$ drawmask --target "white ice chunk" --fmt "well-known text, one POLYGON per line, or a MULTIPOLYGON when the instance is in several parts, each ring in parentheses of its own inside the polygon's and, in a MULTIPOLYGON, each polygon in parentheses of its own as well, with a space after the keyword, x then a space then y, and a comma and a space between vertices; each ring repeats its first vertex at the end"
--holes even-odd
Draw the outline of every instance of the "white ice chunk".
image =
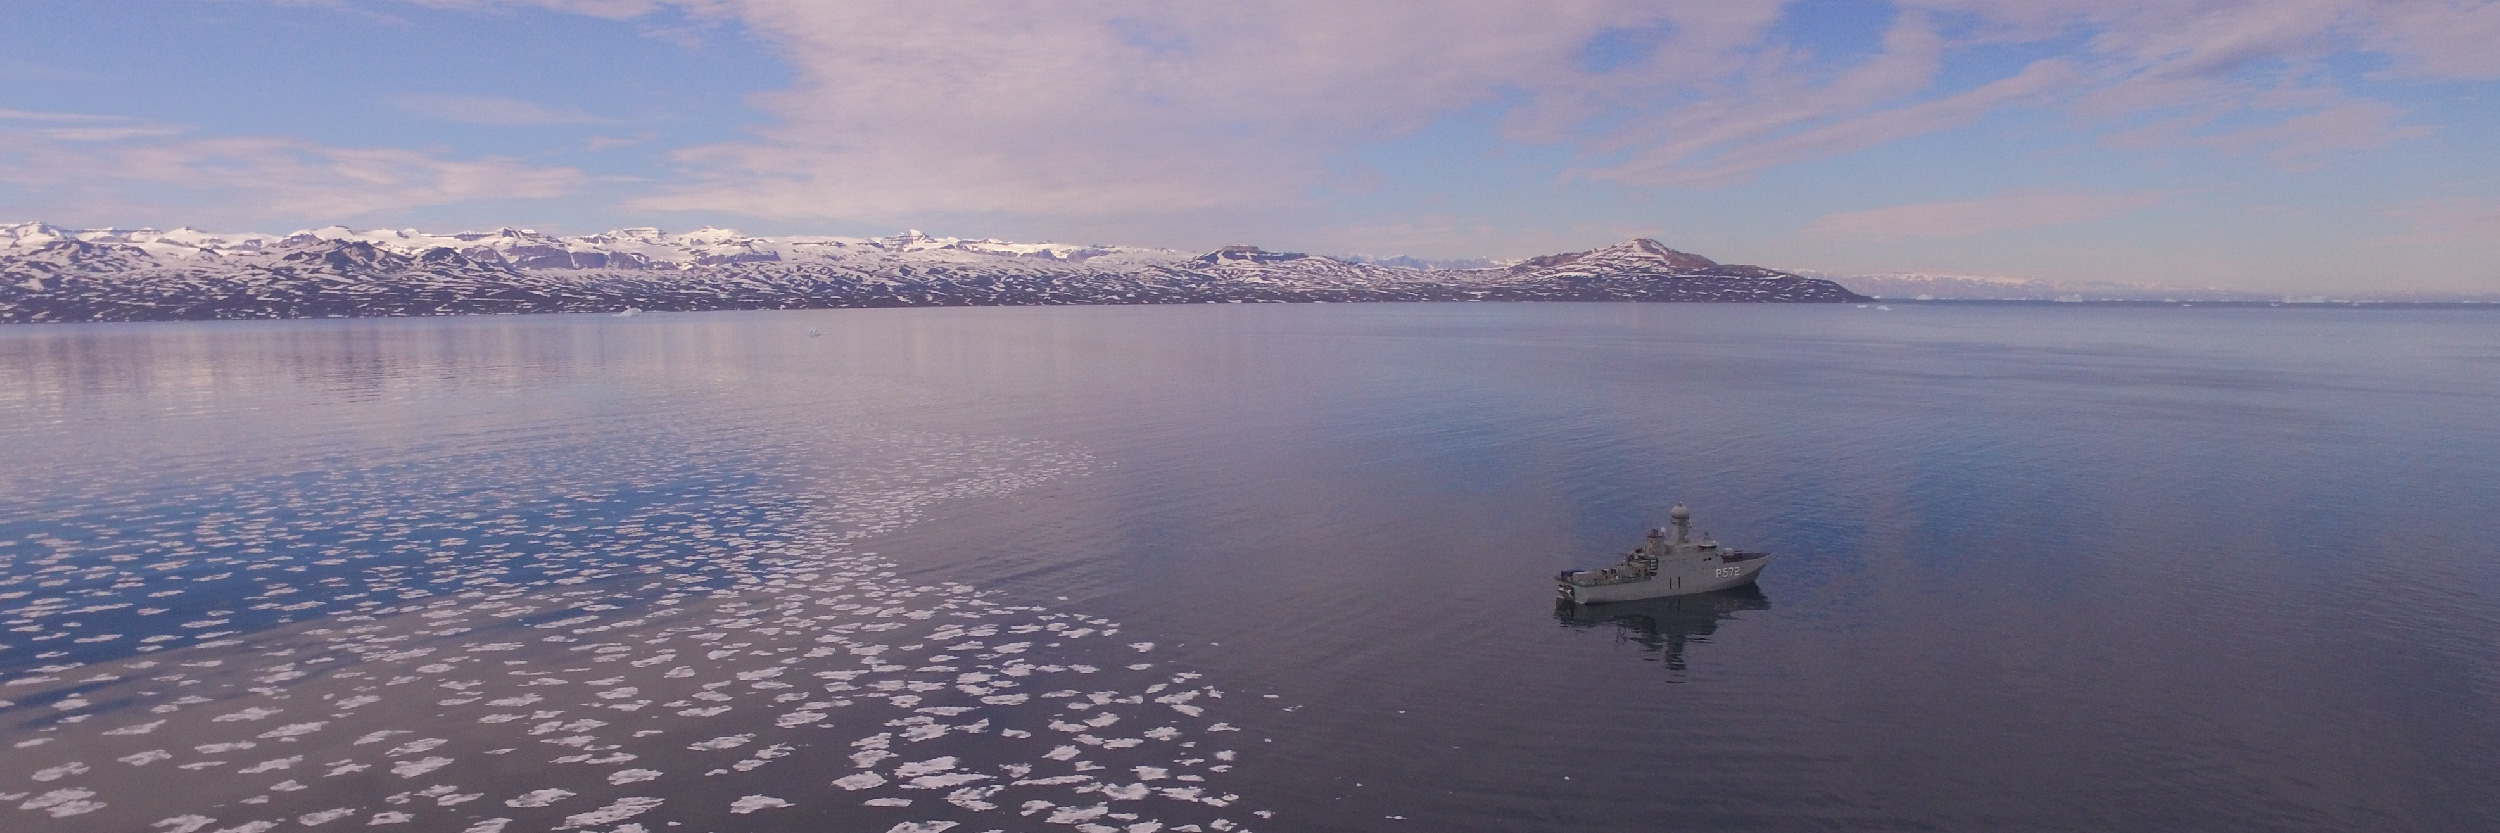
POLYGON ((899 778, 912 778, 953 769, 957 766, 958 759, 953 756, 945 756, 919 762, 904 763, 896 768, 895 775, 899 778))
POLYGON ((439 769, 453 762, 450 758, 436 756, 413 761, 404 761, 394 764, 391 771, 395 775, 405 778, 410 778, 439 769))
POLYGON ((284 758, 268 760, 255 765, 237 770, 238 774, 254 774, 279 770, 288 769, 303 761, 305 756, 297 755, 284 758))
POLYGON ((775 797, 760 795, 747 795, 736 800, 729 806, 733 814, 746 814, 759 810, 795 806, 791 803, 775 797))
POLYGON ((90 767, 82 762, 71 762, 39 770, 31 775, 32 780, 40 782, 47 782, 57 780, 63 777, 82 774, 89 771, 90 767))
POLYGON ((212 718, 212 722, 227 722, 261 720, 279 713, 283 710, 270 708, 252 707, 240 711, 212 718))
POLYGON ((889 829, 886 833, 941 833, 959 825, 956 821, 921 821, 900 823, 889 829))
POLYGON ((576 795, 572 791, 553 788, 546 788, 532 791, 504 802, 508 806, 519 808, 533 808, 547 806, 555 802, 576 795))
POLYGON ((327 725, 327 721, 289 724, 259 735, 258 737, 266 739, 273 738, 285 738, 296 737, 318 731, 327 725))
POLYGON ((187 814, 160 820, 149 826, 161 830, 165 833, 193 833, 215 823, 215 819, 197 814, 187 814))
POLYGON ((627 797, 619 799, 597 810, 568 816, 558 830, 609 824, 644 813, 661 805, 664 799, 654 797, 627 797))
POLYGON ((120 736, 146 734, 165 724, 167 720, 159 720, 151 722, 132 725, 103 732, 104 735, 120 736))
POLYGON ((325 810, 304 814, 298 817, 297 821, 304 826, 316 826, 350 816, 358 812, 353 808, 333 808, 325 810))

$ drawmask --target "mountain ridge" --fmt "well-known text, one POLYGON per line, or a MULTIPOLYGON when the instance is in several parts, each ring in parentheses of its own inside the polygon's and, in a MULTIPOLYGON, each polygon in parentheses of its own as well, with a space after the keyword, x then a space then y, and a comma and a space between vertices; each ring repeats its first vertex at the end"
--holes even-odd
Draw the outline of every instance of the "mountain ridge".
POLYGON ((328 227, 285 234, 219 234, 190 229, 67 229, 40 223, 0 225, 0 322, 191 320, 645 310, 1253 302, 1531 301, 1839 302, 1868 300, 1831 281, 1753 266, 1727 265, 1643 238, 1601 248, 1470 268, 1433 268, 1233 246, 1198 255, 1164 249, 933 237, 916 231, 880 238, 813 236, 757 237, 712 227, 677 235, 643 227, 568 237, 515 228, 446 234, 328 227))

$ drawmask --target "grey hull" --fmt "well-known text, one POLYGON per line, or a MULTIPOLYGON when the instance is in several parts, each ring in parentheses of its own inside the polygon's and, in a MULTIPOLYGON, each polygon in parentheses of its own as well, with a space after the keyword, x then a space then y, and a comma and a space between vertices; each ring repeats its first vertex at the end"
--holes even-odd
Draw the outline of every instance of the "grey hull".
POLYGON ((1558 597, 1572 602, 1588 604, 1637 600, 1709 592, 1753 584, 1770 558, 1757 557, 1736 563, 1703 562, 1688 570, 1664 573, 1641 580, 1591 585, 1558 583, 1558 597))

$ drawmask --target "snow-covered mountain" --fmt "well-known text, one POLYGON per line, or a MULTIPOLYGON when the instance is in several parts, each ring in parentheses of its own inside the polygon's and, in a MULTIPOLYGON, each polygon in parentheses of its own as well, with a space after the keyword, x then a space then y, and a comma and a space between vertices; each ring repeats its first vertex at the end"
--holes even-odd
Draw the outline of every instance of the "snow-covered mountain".
POLYGON ((572 237, 515 229, 450 234, 334 227, 285 234, 219 234, 190 229, 72 229, 28 223, 0 226, 0 322, 381 316, 521 312, 984 305, 1446 300, 1825 301, 1865 300, 1832 282, 1757 267, 1724 265, 1641 238, 1605 248, 1472 268, 1417 268, 1404 259, 1374 262, 1232 247, 1201 255, 1161 249, 931 237, 917 231, 881 238, 814 236, 758 237, 713 227, 677 235, 643 227, 572 237))
POLYGON ((600 234, 568 237, 515 228, 441 234, 413 230, 359 230, 337 225, 280 235, 261 233, 220 234, 192 229, 66 229, 42 223, 0 225, 0 257, 20 256, 66 240, 137 249, 162 263, 209 262, 249 263, 282 256, 286 252, 346 243, 364 243, 386 252, 411 256, 442 248, 478 263, 498 263, 522 269, 678 270, 745 262, 834 262, 870 255, 912 254, 928 260, 1009 257, 1078 262, 1109 256, 1130 256, 1143 263, 1182 260, 1188 256, 1167 250, 931 237, 916 230, 885 238, 818 236, 757 237, 715 227, 674 235, 653 228, 619 229, 600 234))

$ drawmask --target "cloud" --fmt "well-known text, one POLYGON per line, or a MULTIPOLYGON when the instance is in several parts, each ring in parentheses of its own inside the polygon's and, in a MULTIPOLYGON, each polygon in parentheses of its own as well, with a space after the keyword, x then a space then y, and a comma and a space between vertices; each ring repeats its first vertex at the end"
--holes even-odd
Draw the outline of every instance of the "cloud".
POLYGON ((135 138, 179 135, 191 130, 185 126, 154 123, 122 116, 71 113, 0 110, 0 130, 13 130, 26 136, 73 142, 112 141, 135 138), (66 125, 70 126, 6 127, 6 122, 31 122, 41 125, 66 125))
POLYGON ((136 121, 127 117, 89 114, 27 111, 0 109, 0 121, 26 121, 56 123, 88 123, 136 121))
POLYGON ((2305 0, 2234 4, 2163 0, 1903 0, 1878 49, 1866 56, 1827 56, 1783 39, 1781 0, 1662 4, 1632 0, 1455 0, 1445 3, 1248 0, 1213 5, 1107 0, 1042 5, 975 0, 808 2, 804 0, 419 0, 430 5, 476 8, 527 5, 626 19, 665 11, 701 21, 735 21, 790 62, 794 84, 750 99, 778 121, 746 139, 679 149, 679 178, 633 200, 628 208, 729 212, 789 220, 898 220, 956 217, 1043 217, 1151 225, 1193 217, 1306 214, 1352 152, 1481 107, 1501 108, 1508 140, 1564 147, 1580 156, 1571 176, 1639 189, 1725 187, 1771 169, 1957 128, 2013 108, 2065 113, 2084 136, 2114 136, 2120 146, 2192 146, 2310 166, 2328 149, 2376 147, 2421 134, 2395 109, 2324 82, 2326 62, 2362 49, 2417 78, 2493 77, 2500 67, 2482 34, 2500 25, 2496 4, 2438 0, 2305 0), (1989 77, 1945 70, 1977 49, 2048 51, 1989 77), (1587 60, 1593 44, 1609 47, 1602 67, 1587 60))
POLYGON ((2020 74, 1951 96, 1823 120, 1828 111, 1795 118, 1791 123, 1822 121, 1818 124, 1791 132, 1760 129, 1733 131, 1714 137, 1712 142, 1682 147, 1662 147, 1638 154, 1628 163, 1584 172, 1591 179, 1651 186, 1711 186, 1731 184, 1764 169, 1795 162, 1829 157, 1910 137, 1966 125, 1988 113, 2016 103, 2037 102, 2075 84, 2076 76, 2063 60, 2047 59, 2028 65, 2020 74))
POLYGON ((700 0, 672 3, 665 0, 526 0, 522 2, 509 2, 505 0, 404 0, 414 5, 446 9, 471 10, 488 10, 513 6, 537 6, 557 11, 613 19, 627 19, 650 14, 672 5, 699 8, 709 4, 700 0))
POLYGON ((525 100, 491 96, 436 94, 407 94, 393 97, 392 102, 402 110, 427 117, 468 124, 505 125, 602 124, 612 120, 571 108, 553 108, 525 100))
POLYGON ((27 131, 31 135, 66 141, 98 142, 150 137, 159 137, 179 135, 190 132, 190 128, 170 125, 128 125, 124 126, 101 126, 46 129, 27 131))
POLYGON ((2393 105, 2375 101, 2355 101, 2292 117, 2270 125, 2195 139, 2198 144, 2235 151, 2260 151, 2276 161, 2292 168, 2311 168, 2321 164, 2316 157, 2329 151, 2379 148, 2400 140, 2430 136, 2429 127, 2395 125, 2403 113, 2393 105))
POLYGON ((1608 26, 1641 13, 1630 1, 1580 0, 1535 4, 1466 0, 1445 4, 1356 4, 1295 0, 1218 4, 1101 1, 1077 7, 971 2, 812 2, 748 0, 720 5, 789 58, 799 79, 792 87, 753 99, 781 121, 751 140, 692 147, 675 156, 690 183, 645 197, 634 206, 816 219, 1001 214, 1147 218, 1206 212, 1287 210, 1311 204, 1311 189, 1329 178, 1329 159, 1363 143, 1397 137, 1457 110, 1494 101, 1505 84, 1540 84, 1579 73, 1578 48, 1608 26))
POLYGON ((584 146, 585 150, 595 152, 647 143, 651 140, 651 136, 646 134, 629 137, 597 136, 591 137, 585 141, 584 146))
MULTIPOLYGON (((450 159, 420 151, 390 148, 344 148, 284 137, 192 137, 186 128, 98 128, 87 134, 65 136, 60 128, 14 129, 0 122, 0 185, 16 186, 34 195, 20 204, 52 215, 174 209, 193 214, 210 211, 236 218, 342 219, 413 207, 486 200, 553 198, 585 187, 591 179, 579 169, 535 166, 507 158, 450 159)), ((101 116, 57 121, 115 122, 128 120, 101 116)))
POLYGON ((1828 238, 1961 238, 2002 231, 2085 222, 2152 207, 2165 197, 2159 192, 2107 193, 2040 191, 1969 200, 1912 204, 1822 216, 1807 226, 1807 235, 1828 238))
POLYGON ((2380 213, 2405 223, 2409 227, 2401 233, 2370 238, 2364 241, 2371 244, 2401 246, 2463 246, 2486 250, 2500 250, 2500 200, 2483 197, 2454 197, 2404 202, 2383 207, 2380 213))
POLYGON ((2416 0, 2412 2, 2388 2, 2373 5, 2373 24, 2361 35, 2373 49, 2394 59, 2392 74, 2437 79, 2500 79, 2500 32, 2500 2, 2445 2, 2441 0, 2416 0))

